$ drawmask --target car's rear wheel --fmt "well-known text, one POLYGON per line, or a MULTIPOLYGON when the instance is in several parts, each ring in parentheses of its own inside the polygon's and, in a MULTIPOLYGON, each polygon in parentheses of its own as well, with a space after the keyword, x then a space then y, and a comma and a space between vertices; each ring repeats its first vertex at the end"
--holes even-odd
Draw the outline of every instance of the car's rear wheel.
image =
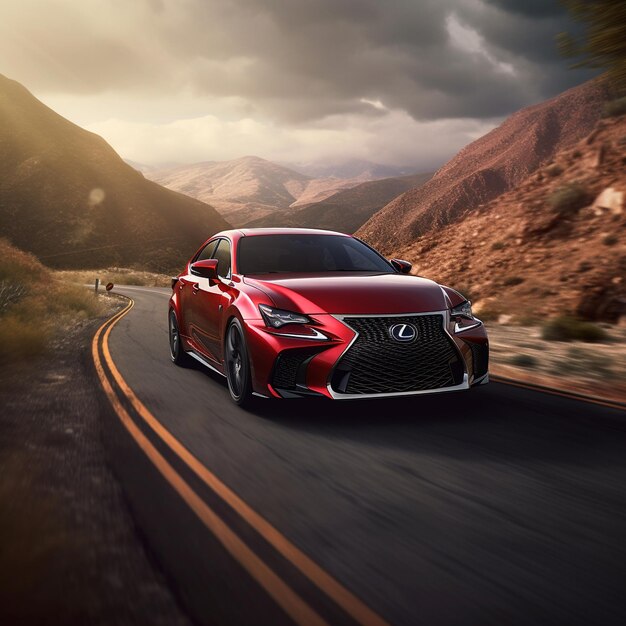
POLYGON ((251 376, 248 353, 242 326, 238 319, 234 318, 230 323, 226 334, 225 349, 225 367, 229 390, 232 400, 240 406, 245 406, 250 404, 253 398, 252 393, 251 376))
POLYGON ((177 365, 186 365, 189 361, 189 357, 183 348, 177 319, 174 310, 170 310, 168 318, 170 352, 171 360, 177 365))

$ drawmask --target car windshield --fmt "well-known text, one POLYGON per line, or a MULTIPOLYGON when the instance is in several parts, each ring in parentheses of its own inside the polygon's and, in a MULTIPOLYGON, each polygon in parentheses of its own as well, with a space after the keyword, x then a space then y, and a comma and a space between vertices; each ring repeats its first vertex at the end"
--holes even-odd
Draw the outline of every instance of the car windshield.
POLYGON ((384 273, 394 273, 393 268, 384 258, 357 239, 340 235, 296 234, 268 235, 248 236, 241 238, 238 245, 238 273, 243 274, 284 273, 318 273, 354 271, 384 273))

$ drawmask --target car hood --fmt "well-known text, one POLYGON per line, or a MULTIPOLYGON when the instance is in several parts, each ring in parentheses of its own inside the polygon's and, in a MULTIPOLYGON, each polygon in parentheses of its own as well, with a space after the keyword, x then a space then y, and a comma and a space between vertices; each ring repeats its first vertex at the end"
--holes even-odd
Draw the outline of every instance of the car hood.
POLYGON ((328 313, 335 314, 385 314, 416 313, 445 310, 448 306, 444 293, 437 283, 420 277, 396 274, 347 273, 339 275, 335 274, 286 274, 246 276, 244 282, 261 290, 268 296, 277 308, 299 312, 311 315, 328 313))

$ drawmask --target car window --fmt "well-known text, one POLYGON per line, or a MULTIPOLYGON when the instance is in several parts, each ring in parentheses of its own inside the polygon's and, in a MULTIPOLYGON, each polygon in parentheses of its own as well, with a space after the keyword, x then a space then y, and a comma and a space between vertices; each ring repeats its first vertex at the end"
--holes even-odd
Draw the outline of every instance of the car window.
POLYGON ((231 261, 230 250, 230 242, 225 239, 221 239, 216 249, 211 258, 217 259, 218 263, 217 272, 219 276, 226 278, 230 276, 231 261))
POLYGON ((198 261, 205 260, 213 258, 213 253, 218 242, 218 240, 213 240, 206 245, 197 256, 193 262, 198 261))
POLYGON ((358 240, 350 237, 340 235, 296 234, 289 234, 275 235, 258 235, 240 238, 238 246, 238 271, 242 274, 269 273, 301 273, 358 271, 392 273, 393 269, 388 262, 373 250, 358 240))

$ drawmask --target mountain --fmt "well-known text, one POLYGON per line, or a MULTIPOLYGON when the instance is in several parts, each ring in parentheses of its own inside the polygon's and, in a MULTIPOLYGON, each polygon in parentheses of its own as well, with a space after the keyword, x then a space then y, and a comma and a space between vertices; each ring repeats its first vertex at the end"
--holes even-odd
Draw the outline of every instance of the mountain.
POLYGON ((309 177, 256 156, 247 156, 232 161, 216 162, 206 162, 189 165, 185 165, 170 169, 151 171, 145 174, 155 181, 167 187, 210 203, 224 216, 237 226, 243 226, 252 216, 256 218, 280 209, 287 209, 306 188, 310 180, 309 177))
POLYGON ((402 176, 408 175, 414 172, 413 168, 390 166, 359 159, 349 159, 334 162, 320 161, 291 163, 286 165, 292 169, 313 178, 359 179, 363 181, 402 176))
POLYGON ((606 98, 606 85, 603 81, 594 80, 572 89, 546 102, 520 110, 494 130, 464 148, 423 186, 406 192, 388 204, 359 229, 358 235, 386 253, 408 245, 418 237, 455 221, 474 210, 479 205, 485 203, 512 189, 538 168, 548 162, 560 150, 570 147, 589 133, 599 118, 606 98))
POLYGON ((471 298, 480 317, 491 319, 503 316, 521 321, 562 314, 612 322, 626 319, 626 151, 626 115, 600 120, 590 133, 579 142, 556 152, 551 160, 526 178, 513 189, 481 205, 449 225, 427 231, 415 241, 394 248, 393 256, 414 261, 414 272, 456 287, 471 298))
POLYGON ((292 206, 293 211, 271 214, 249 223, 249 227, 290 226, 331 229, 352 234, 373 215, 394 198, 409 189, 418 187, 430 179, 433 174, 415 174, 411 176, 389 178, 364 182, 347 190, 343 190, 321 201, 296 209, 292 206))
POLYGON ((103 267, 109 265, 145 264, 157 270, 167 270, 181 264, 205 238, 229 225, 213 208, 206 204, 159 186, 125 163, 102 138, 75 125, 49 109, 20 84, 0 75, 0 233, 21 249, 32 252, 46 264, 59 267, 103 267))

